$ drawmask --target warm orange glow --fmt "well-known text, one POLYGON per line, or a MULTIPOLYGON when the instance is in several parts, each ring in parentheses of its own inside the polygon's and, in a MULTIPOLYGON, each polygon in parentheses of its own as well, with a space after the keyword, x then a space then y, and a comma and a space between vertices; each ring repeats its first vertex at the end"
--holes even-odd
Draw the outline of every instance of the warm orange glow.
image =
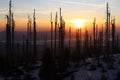
POLYGON ((80 28, 84 27, 84 23, 87 21, 83 19, 76 19, 69 21, 72 22, 75 26, 76 28, 80 28))

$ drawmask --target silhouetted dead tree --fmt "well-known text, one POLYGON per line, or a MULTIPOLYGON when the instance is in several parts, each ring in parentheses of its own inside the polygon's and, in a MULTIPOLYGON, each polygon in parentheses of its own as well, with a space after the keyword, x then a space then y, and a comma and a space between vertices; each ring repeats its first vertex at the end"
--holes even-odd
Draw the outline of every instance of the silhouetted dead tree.
POLYGON ((65 32, 65 21, 64 21, 62 16, 61 13, 61 7, 60 10, 60 20, 59 33, 59 38, 60 44, 59 42, 60 48, 60 53, 63 54, 64 50, 64 44, 65 32))
POLYGON ((6 30, 6 54, 8 61, 7 59, 8 64, 7 62, 8 66, 8 67, 12 67, 15 63, 14 62, 14 34, 15 22, 13 17, 12 8, 11 9, 12 5, 11 2, 13 1, 10 0, 9 3, 9 13, 10 14, 6 15, 7 19, 6 30))
POLYGON ((44 53, 42 59, 42 65, 39 73, 40 77, 41 80, 57 80, 56 77, 56 67, 53 56, 49 48, 45 48, 44 53))
POLYGON ((112 51, 111 55, 113 58, 113 54, 115 53, 115 17, 112 21, 112 51))
POLYGON ((95 55, 95 49, 96 45, 95 47, 96 43, 96 18, 94 18, 93 27, 93 55, 95 55))
POLYGON ((119 34, 117 34, 116 39, 116 52, 120 52, 119 49, 119 34))
POLYGON ((70 52, 71 52, 70 48, 71 50, 71 27, 69 27, 69 48, 70 52))
POLYGON ((26 55, 26 51, 25 53, 26 48, 25 45, 26 47, 25 40, 25 35, 23 35, 23 40, 22 47, 22 51, 23 63, 25 63, 26 55))
POLYGON ((59 60, 58 64, 59 62, 59 67, 61 72, 65 71, 64 68, 64 64, 65 66, 64 61, 64 56, 63 58, 64 54, 64 46, 65 32, 65 21, 64 21, 62 16, 61 13, 61 7, 60 10, 60 19, 59 32, 59 60))
POLYGON ((55 59, 56 57, 57 53, 56 55, 57 49, 57 44, 56 46, 57 42, 57 33, 58 21, 58 16, 56 11, 55 21, 55 25, 54 36, 55 40, 54 38, 54 55, 55 59))
POLYGON ((10 44, 11 46, 10 41, 10 29, 9 24, 8 15, 6 16, 7 18, 6 31, 6 59, 8 59, 4 62, 6 62, 6 67, 9 66, 9 62, 10 52, 9 54, 10 50, 10 46, 11 48, 10 44))
POLYGON ((33 19, 33 25, 34 37, 34 50, 33 54, 34 58, 33 56, 34 60, 34 62, 37 55, 37 51, 36 38, 36 19, 35 14, 35 10, 34 8, 33 19))
POLYGON ((53 26, 52 15, 52 11, 51 14, 51 20, 50 18, 51 26, 51 51, 53 54, 53 26))
POLYGON ((99 67, 100 65, 100 55, 101 55, 103 50, 102 49, 102 43, 103 45, 102 41, 103 42, 102 38, 103 40, 102 30, 99 30, 98 38, 97 45, 97 51, 98 57, 97 55, 98 59, 98 63, 97 63, 99 67))
POLYGON ((32 33, 31 29, 32 31, 31 27, 31 23, 32 25, 30 17, 28 14, 28 18, 27 29, 27 35, 26 46, 27 50, 26 48, 27 54, 27 56, 28 60, 27 60, 29 64, 32 60, 32 50, 31 43, 32 37, 32 33))
POLYGON ((101 35, 101 41, 100 39, 101 43, 101 52, 103 56, 104 50, 104 33, 103 26, 102 24, 101 35))
POLYGON ((46 32, 44 39, 44 49, 47 48, 48 48, 48 45, 47 40, 48 42, 47 38, 47 34, 46 32))
POLYGON ((106 26, 105 37, 105 41, 106 51, 105 55, 106 53, 105 57, 108 58, 109 58, 110 50, 110 15, 109 6, 107 2, 106 9, 107 9, 106 12, 106 26))
POLYGON ((84 63, 86 63, 85 60, 88 56, 89 52, 88 49, 89 51, 89 36, 88 31, 86 26, 85 30, 84 41, 84 45, 83 49, 84 47, 84 52, 83 57, 84 63))
POLYGON ((89 53, 91 53, 87 55, 90 57, 92 57, 93 50, 92 37, 90 34, 89 39, 89 53))
POLYGON ((81 47, 80 43, 81 35, 80 36, 81 32, 81 29, 77 29, 76 32, 76 56, 75 54, 76 58, 77 65, 79 65, 80 57, 80 51, 81 47))
MULTIPOLYGON (((12 37, 11 35, 12 39, 12 53, 14 55, 12 55, 14 59, 15 50, 14 49, 14 38, 15 40, 14 35, 15 23, 13 15, 13 12, 12 15, 12 37)), ((14 61, 14 60, 13 59, 13 61, 14 61)))
POLYGON ((29 45, 28 39, 27 37, 26 42, 26 60, 25 58, 26 65, 29 61, 29 47, 28 43, 29 45))

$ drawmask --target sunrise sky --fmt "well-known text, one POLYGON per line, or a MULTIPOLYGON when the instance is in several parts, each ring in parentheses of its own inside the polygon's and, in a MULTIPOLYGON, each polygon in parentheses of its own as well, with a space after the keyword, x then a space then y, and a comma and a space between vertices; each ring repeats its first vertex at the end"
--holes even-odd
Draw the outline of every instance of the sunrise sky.
MULTIPOLYGON (((84 28, 86 25, 89 28, 93 27, 92 26, 93 20, 95 16, 97 20, 97 24, 100 26, 105 23, 106 13, 105 15, 106 9, 106 3, 109 2, 109 4, 111 11, 111 16, 114 17, 115 15, 116 19, 116 23, 117 27, 119 27, 120 19, 120 0, 12 0, 12 11, 13 11, 16 24, 16 30, 26 30, 27 25, 27 16, 29 13, 32 19, 33 10, 35 7, 36 11, 37 29, 40 30, 49 30, 50 28, 50 14, 52 11, 54 17, 57 10, 58 13, 59 11, 60 6, 62 9, 62 14, 64 19, 66 23, 66 25, 67 29, 70 25, 73 29, 74 28, 80 24, 75 23, 77 22, 75 21, 81 21, 80 27, 81 25, 84 28)), ((8 7, 9 1, 10 0, 0 0, 0 28, 1 30, 5 30, 5 26, 6 22, 5 15, 8 14, 8 10, 9 6, 8 7)))

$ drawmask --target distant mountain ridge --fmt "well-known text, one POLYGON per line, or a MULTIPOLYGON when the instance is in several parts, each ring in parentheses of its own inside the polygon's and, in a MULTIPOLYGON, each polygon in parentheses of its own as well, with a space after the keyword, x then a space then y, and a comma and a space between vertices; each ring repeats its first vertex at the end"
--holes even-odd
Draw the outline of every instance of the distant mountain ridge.
MULTIPOLYGON (((50 40, 51 38, 51 32, 49 31, 38 31, 37 34, 37 40, 45 40, 45 39, 47 35, 47 40, 50 40)), ((22 41, 23 39, 23 35, 25 35, 26 37, 27 32, 25 31, 15 31, 15 40, 18 41, 22 41)), ((6 32, 5 31, 1 31, 0 34, 0 41, 5 41, 6 39, 6 32)), ((65 37, 67 38, 68 37, 68 33, 67 31, 65 37)), ((32 35, 33 37, 33 32, 32 35)), ((54 37, 54 34, 53 35, 54 37)))

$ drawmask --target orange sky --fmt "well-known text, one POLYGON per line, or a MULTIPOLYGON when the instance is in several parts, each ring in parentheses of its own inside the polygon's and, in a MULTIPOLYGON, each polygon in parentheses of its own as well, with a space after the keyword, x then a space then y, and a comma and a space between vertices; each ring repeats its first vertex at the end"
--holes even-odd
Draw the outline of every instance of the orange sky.
MULTIPOLYGON (((37 24, 37 28, 38 32, 40 30, 50 30, 50 23, 49 19, 43 19, 41 20, 40 18, 36 20, 37 24)), ((15 22, 16 30, 26 30, 27 28, 27 17, 25 18, 15 18, 15 22)), ((76 29, 76 23, 69 21, 71 20, 82 19, 84 18, 72 18, 74 19, 70 18, 72 19, 65 19, 66 23, 66 29, 67 31, 69 27, 72 27, 72 30, 75 31, 76 29)), ((91 30, 91 29, 93 25, 93 20, 94 18, 90 19, 84 19, 85 21, 82 25, 82 27, 80 28, 85 29, 86 25, 87 27, 87 29, 90 30, 91 30)), ((0 20, 0 27, 1 25, 0 29, 2 30, 5 30, 6 21, 5 17, 0 20)), ((105 26, 104 22, 105 24, 105 19, 102 19, 104 20, 97 18, 99 19, 95 18, 98 19, 96 21, 96 25, 97 23, 98 27, 101 27, 103 23, 104 27, 105 26)), ((116 17, 116 27, 119 28, 119 27, 120 23, 119 25, 120 19, 119 21, 116 17)))
MULTIPOLYGON (((84 29, 86 25, 89 31, 92 29, 93 21, 94 17, 96 17, 96 22, 99 27, 101 27, 102 23, 104 26, 106 16, 105 11, 106 13, 106 2, 109 2, 112 16, 116 16, 116 24, 117 28, 119 28, 120 22, 120 12, 118 11, 120 6, 118 3, 118 0, 99 0, 89 0, 91 1, 86 0, 82 1, 76 0, 74 2, 71 0, 67 1, 61 0, 44 0, 46 1, 38 0, 34 1, 34 0, 29 1, 29 3, 28 4, 27 0, 25 2, 21 0, 22 1, 14 0, 13 0, 12 4, 13 4, 12 10, 14 13, 15 22, 16 26, 16 30, 26 30, 27 26, 27 16, 29 13, 32 19, 33 9, 36 8, 36 14, 37 30, 50 30, 50 12, 52 12, 54 17, 55 17, 56 10, 58 13, 59 11, 59 7, 63 8, 62 9, 62 14, 64 19, 66 23, 66 30, 71 26, 73 31, 74 30, 76 29, 76 24, 72 22, 69 21, 78 19, 82 20, 83 18, 85 21, 83 25, 82 23, 82 29, 84 29)), ((8 14, 8 0, 3 0, 1 1, 0 2, 1 6, 0 11, 1 11, 0 16, 0 30, 5 30, 5 26, 6 22, 5 15, 8 14)), ((54 18, 53 18, 53 19, 54 22, 54 18)))

